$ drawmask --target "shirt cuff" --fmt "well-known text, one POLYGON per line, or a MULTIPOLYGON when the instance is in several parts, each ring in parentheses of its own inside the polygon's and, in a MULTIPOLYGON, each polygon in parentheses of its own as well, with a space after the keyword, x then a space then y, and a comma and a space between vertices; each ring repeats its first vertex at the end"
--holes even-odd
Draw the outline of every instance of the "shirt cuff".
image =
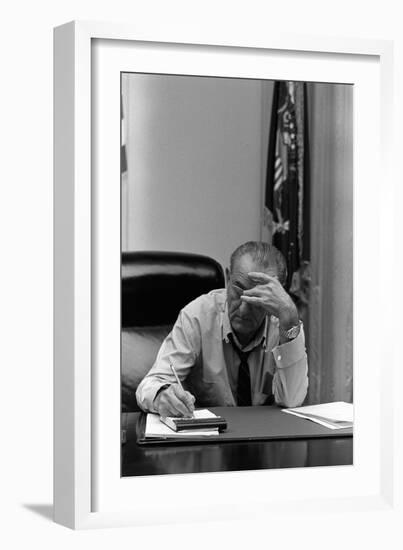
POLYGON ((272 352, 277 368, 285 368, 289 367, 293 365, 304 357, 306 353, 305 346, 305 341, 303 332, 301 324, 301 329, 297 337, 289 342, 284 343, 273 348, 272 352))

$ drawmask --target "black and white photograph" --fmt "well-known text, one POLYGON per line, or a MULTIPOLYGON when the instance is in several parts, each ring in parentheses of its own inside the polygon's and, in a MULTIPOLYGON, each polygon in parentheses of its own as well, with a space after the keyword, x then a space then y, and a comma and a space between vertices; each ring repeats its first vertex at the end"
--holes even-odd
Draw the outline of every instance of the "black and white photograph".
POLYGON ((403 410, 400 393, 403 382, 399 336, 403 299, 400 292, 403 257, 403 183, 400 163, 403 140, 403 40, 400 2, 388 0, 373 6, 362 0, 337 2, 253 0, 189 1, 182 0, 50 1, 5 3, 2 34, 4 84, 1 89, 3 143, 2 172, 2 374, 2 523, 0 547, 10 550, 40 545, 41 550, 133 548, 179 550, 278 548, 303 550, 402 549, 403 544, 403 410))
POLYGON ((139 476, 344 465, 353 465, 353 87, 349 84, 121 72, 121 476, 139 476))

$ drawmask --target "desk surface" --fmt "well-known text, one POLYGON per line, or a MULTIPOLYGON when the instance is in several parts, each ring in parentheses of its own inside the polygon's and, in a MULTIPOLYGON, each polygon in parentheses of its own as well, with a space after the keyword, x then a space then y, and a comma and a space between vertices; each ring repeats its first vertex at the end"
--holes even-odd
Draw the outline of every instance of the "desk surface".
MULTIPOLYGON (((328 432, 328 437, 323 433, 316 432, 318 426, 308 421, 307 427, 292 435, 290 433, 284 437, 268 440, 244 440, 234 441, 228 440, 203 443, 159 444, 161 445, 142 446, 137 443, 137 425, 140 413, 123 413, 122 418, 122 427, 126 432, 126 442, 122 447, 122 476, 151 475, 248 470, 318 466, 353 465, 353 438, 344 432, 337 434, 328 432), (318 436, 306 436, 306 430, 318 433, 318 436)), ((271 414, 277 418, 280 412, 278 409, 271 414)), ((219 412, 225 416, 225 412, 221 407, 219 412)), ((291 419, 291 415, 281 414, 291 419)))

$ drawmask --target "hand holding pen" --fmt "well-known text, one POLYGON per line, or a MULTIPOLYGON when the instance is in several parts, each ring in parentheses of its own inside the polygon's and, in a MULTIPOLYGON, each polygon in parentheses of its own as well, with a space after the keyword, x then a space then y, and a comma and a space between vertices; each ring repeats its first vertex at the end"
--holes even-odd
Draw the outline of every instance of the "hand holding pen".
POLYGON ((171 363, 170 365, 171 369, 176 381, 176 384, 172 384, 158 394, 154 401, 155 408, 160 416, 187 417, 193 417, 195 398, 190 392, 184 390, 176 371, 171 363))

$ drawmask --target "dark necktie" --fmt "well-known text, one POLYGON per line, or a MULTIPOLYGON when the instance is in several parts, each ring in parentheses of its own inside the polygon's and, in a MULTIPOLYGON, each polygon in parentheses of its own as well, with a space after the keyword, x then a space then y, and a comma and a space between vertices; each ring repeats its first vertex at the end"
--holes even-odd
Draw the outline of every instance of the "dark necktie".
POLYGON ((231 343, 234 350, 238 356, 240 360, 239 370, 238 374, 237 391, 237 406, 251 406, 251 387, 250 374, 248 362, 248 357, 252 350, 247 352, 243 352, 235 343, 232 334, 229 334, 229 339, 231 343))

